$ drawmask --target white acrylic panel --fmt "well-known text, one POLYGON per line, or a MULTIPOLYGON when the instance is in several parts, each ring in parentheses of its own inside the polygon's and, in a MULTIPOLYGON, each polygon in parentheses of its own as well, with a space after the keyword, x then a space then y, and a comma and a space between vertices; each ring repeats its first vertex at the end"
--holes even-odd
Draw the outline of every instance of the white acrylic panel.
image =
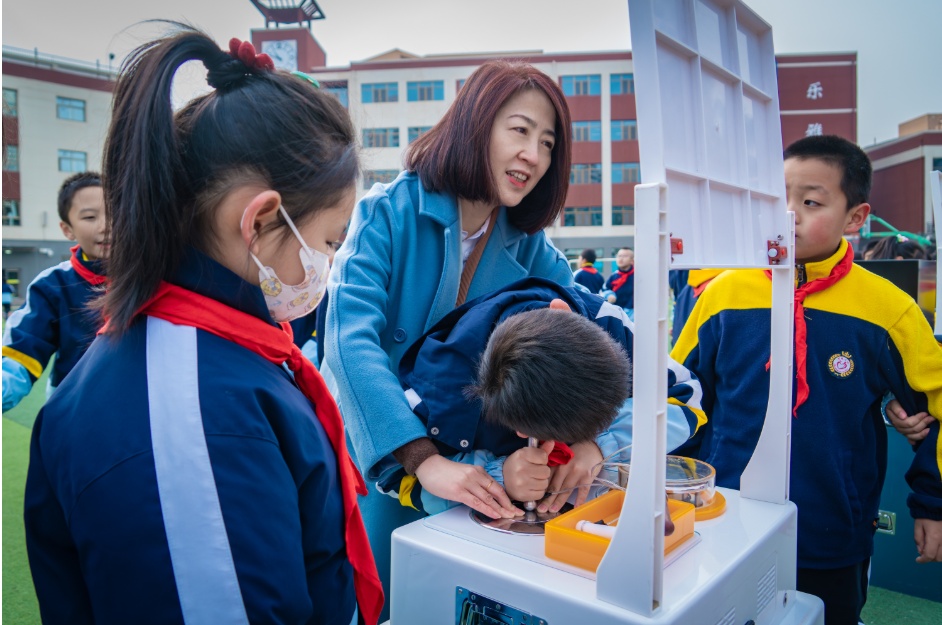
MULTIPOLYGON (((699 73, 699 59, 695 56, 670 46, 659 46, 659 71, 660 85, 673 96, 663 101, 663 115, 673 122, 664 127, 664 165, 672 169, 693 172, 698 171, 703 162, 700 145, 702 119, 700 90, 697 86, 697 77, 699 73)), ((644 161, 642 161, 643 180, 648 181, 644 161)))
POLYGON ((742 107, 739 83, 703 67, 702 74, 703 109, 706 145, 707 172, 710 178, 731 183, 743 183, 743 178, 740 165, 744 143, 742 135, 742 107))
MULTIPOLYGON (((739 0, 631 0, 629 6, 643 183, 669 182, 668 226, 672 237, 682 239, 684 253, 672 255, 672 267, 768 267, 767 241, 785 237, 787 229, 780 118, 771 27, 739 0)), ((791 257, 784 264, 793 266, 791 257)))

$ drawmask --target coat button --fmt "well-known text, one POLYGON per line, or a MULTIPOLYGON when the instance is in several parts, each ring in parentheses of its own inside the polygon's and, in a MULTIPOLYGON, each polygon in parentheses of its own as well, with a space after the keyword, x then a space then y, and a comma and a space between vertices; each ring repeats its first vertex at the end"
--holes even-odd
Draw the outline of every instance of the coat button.
POLYGON ((440 431, 438 427, 432 427, 430 430, 430 434, 434 435, 438 435, 440 431))
POLYGON ((469 444, 470 443, 466 440, 461 440, 460 443, 459 443, 462 448, 467 448, 469 444))
POLYGON ((407 334, 405 330, 401 328, 397 328, 394 332, 393 337, 394 341, 398 343, 404 343, 407 337, 407 334))

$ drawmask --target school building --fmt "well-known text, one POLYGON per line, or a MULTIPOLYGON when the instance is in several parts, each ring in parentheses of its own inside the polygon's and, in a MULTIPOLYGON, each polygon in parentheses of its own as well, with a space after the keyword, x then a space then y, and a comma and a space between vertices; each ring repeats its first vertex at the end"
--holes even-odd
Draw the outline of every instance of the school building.
POLYGON ((900 124, 898 138, 864 148, 872 162, 874 171, 871 198, 872 212, 900 230, 918 233, 938 234, 938 225, 934 224, 931 201, 930 176, 931 171, 942 171, 942 113, 927 114, 900 124))
MULTIPOLYGON (((341 67, 329 67, 326 53, 306 27, 254 29, 250 37, 257 49, 272 56, 278 68, 306 71, 344 103, 358 128, 363 148, 363 173, 357 187, 361 196, 375 183, 392 180, 402 168, 402 154, 409 144, 439 120, 466 79, 481 63, 496 57, 527 61, 560 82, 572 112, 573 160, 566 206, 558 222, 547 230, 554 243, 572 259, 585 247, 595 248, 599 257, 613 257, 618 247, 634 243, 634 186, 642 181, 631 51, 547 53, 538 50, 418 56, 398 49, 341 67)), ((55 193, 62 180, 76 171, 101 168, 101 151, 108 124, 115 73, 111 68, 3 46, 3 275, 26 284, 41 270, 66 258, 70 244, 59 232, 55 193)), ((835 133, 857 141, 856 53, 779 55, 777 57, 783 140, 785 144, 807 134, 835 133)))
POLYGON ((68 258, 72 242, 66 240, 60 229, 57 208, 57 193, 62 181, 74 173, 101 169, 102 149, 111 115, 111 102, 116 72, 108 67, 6 46, 2 47, 2 143, 3 147, 2 192, 3 277, 13 284, 19 297, 25 296, 25 286, 42 270, 68 258))
MULTIPOLYGON (((362 196, 374 183, 390 181, 402 170, 402 156, 408 145, 440 119, 467 78, 482 62, 499 57, 529 62, 558 81, 565 94, 572 114, 573 160, 566 206, 558 222, 546 230, 554 243, 572 259, 585 247, 594 247, 600 257, 612 257, 620 246, 634 244, 634 187, 644 179, 640 163, 632 56, 630 51, 557 53, 547 54, 540 50, 421 56, 397 49, 342 67, 327 67, 327 54, 306 28, 272 28, 251 31, 254 45, 274 58, 276 66, 310 73, 347 106, 362 136, 364 171, 358 190, 362 196)), ((825 54, 781 55, 777 57, 783 140, 785 144, 808 134, 837 134, 857 141, 857 98, 856 53, 825 54)))

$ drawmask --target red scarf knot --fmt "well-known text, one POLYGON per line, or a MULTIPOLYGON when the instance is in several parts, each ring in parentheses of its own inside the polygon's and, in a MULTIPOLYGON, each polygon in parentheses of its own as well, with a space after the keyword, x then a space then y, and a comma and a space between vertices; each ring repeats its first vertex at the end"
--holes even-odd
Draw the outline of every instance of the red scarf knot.
POLYGON ((627 280, 634 272, 634 268, 633 266, 629 271, 625 272, 619 269, 617 272, 619 277, 613 279, 612 284, 612 291, 618 291, 624 284, 627 280))
MULTIPOLYGON (((825 289, 838 282, 849 273, 853 265, 854 254, 852 246, 848 242, 845 254, 831 270, 827 276, 809 281, 797 288, 794 295, 794 328, 796 378, 797 390, 793 416, 797 417, 797 410, 808 398, 810 391, 807 381, 807 330, 804 312, 803 302, 807 296, 825 289)), ((765 275, 771 280, 771 271, 766 270, 765 275)), ((769 367, 770 362, 766 364, 766 371, 769 367)))

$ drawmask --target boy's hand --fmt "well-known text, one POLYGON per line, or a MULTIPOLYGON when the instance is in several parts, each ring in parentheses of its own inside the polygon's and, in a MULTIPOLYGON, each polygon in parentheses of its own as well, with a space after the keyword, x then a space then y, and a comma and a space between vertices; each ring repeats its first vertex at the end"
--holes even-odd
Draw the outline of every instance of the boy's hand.
POLYGON ((415 474, 424 489, 440 498, 462 503, 494 519, 515 517, 523 514, 523 511, 513 506, 501 485, 493 480, 482 467, 455 462, 436 454, 423 461, 416 469, 415 474))
POLYGON ((936 419, 925 411, 912 416, 908 416, 897 399, 893 399, 887 405, 885 411, 893 426, 897 431, 907 437, 912 446, 924 439, 929 433, 929 425, 936 419))
POLYGON ((503 467, 503 475, 504 485, 507 493, 513 500, 521 502, 538 501, 547 491, 551 475, 551 470, 548 466, 548 458, 555 445, 555 441, 545 441, 542 445, 535 447, 525 447, 518 450, 506 458, 503 467))
POLYGON ((934 521, 929 519, 921 518, 915 520, 914 537, 917 548, 920 555, 916 559, 916 563, 937 562, 942 562, 942 520, 938 521, 934 521))
POLYGON ((601 469, 601 462, 603 458, 601 451, 594 441, 586 441, 571 445, 574 456, 569 463, 555 468, 548 490, 558 494, 550 495, 539 504, 538 511, 543 512, 549 511, 556 512, 566 503, 573 488, 579 486, 577 497, 574 503, 577 507, 586 501, 592 480, 601 469))

